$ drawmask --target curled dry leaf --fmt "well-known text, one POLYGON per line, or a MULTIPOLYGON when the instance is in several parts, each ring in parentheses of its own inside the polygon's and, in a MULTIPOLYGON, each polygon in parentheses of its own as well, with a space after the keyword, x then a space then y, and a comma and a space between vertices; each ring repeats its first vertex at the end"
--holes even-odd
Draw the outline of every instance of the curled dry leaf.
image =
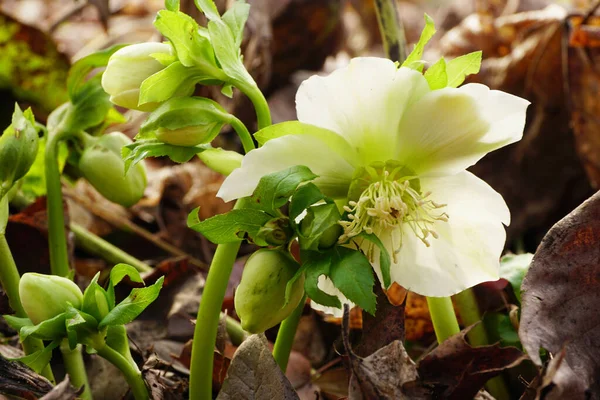
POLYGON ((562 391, 563 398, 584 398, 584 392, 595 398, 600 398, 600 315, 597 308, 600 303, 600 192, 598 192, 552 228, 545 237, 537 251, 522 286, 522 313, 519 334, 524 348, 536 364, 542 364, 539 352, 541 346, 553 354, 559 353, 566 345, 566 359, 560 366, 553 379, 557 386, 555 390, 562 391))
POLYGON ((268 342, 264 334, 251 336, 241 344, 233 358, 217 400, 234 400, 246 399, 251 400, 272 399, 293 400, 300 399, 276 363, 268 346, 268 342))
POLYGON ((72 386, 69 379, 68 374, 64 379, 64 380, 52 388, 52 390, 39 399, 42 400, 73 400, 77 399, 83 390, 83 388, 77 389, 72 386))
POLYGON ((52 384, 45 378, 37 374, 20 362, 12 362, 0 355, 0 394, 10 396, 14 396, 33 400, 44 395, 52 390, 52 384))

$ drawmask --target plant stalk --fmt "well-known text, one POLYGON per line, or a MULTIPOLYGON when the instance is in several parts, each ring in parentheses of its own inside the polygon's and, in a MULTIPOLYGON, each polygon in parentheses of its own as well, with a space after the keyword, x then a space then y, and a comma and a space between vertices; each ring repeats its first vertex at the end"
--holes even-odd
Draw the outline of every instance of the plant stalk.
POLYGON ((255 146, 251 135, 246 127, 237 117, 231 116, 230 123, 231 127, 235 130, 239 137, 243 147, 245 153, 247 153, 255 148, 255 146))
POLYGON ((67 339, 63 339, 60 348, 63 358, 64 364, 72 385, 77 388, 84 388, 83 392, 78 397, 85 400, 92 400, 92 395, 88 380, 82 356, 82 347, 79 343, 75 349, 70 349, 69 344, 67 339))
POLYGON ((258 131, 272 124, 271 117, 269 106, 264 96, 260 90, 255 84, 251 85, 245 82, 238 82, 236 81, 234 85, 241 91, 250 99, 254 106, 257 117, 258 131))
POLYGON ((427 301, 430 314, 436 335, 437 340, 440 344, 449 337, 460 332, 460 330, 452 302, 451 297, 427 297, 427 301))
POLYGON ((139 368, 134 364, 130 362, 121 354, 107 345, 106 345, 101 348, 96 350, 98 355, 104 358, 120 370, 123 374, 132 391, 133 395, 136 400, 149 400, 149 394, 148 389, 139 368))
POLYGON ((305 304, 307 296, 305 294, 299 304, 289 316, 281 323, 273 349, 273 356, 284 374, 286 371, 295 336, 305 304))
POLYGON ((397 61, 401 63, 407 58, 406 49, 406 42, 403 24, 398 15, 396 0, 374 0, 375 4, 376 15, 383 44, 387 57, 393 61, 397 61))

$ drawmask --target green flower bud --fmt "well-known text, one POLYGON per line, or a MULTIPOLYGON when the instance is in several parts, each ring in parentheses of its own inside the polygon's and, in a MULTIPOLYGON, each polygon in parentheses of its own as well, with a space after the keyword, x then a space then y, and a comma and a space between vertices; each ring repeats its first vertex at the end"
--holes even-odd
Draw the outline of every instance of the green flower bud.
POLYGON ((141 135, 153 132, 158 140, 168 144, 179 146, 194 146, 209 143, 215 138, 225 124, 229 123, 231 116, 217 103, 209 99, 198 97, 176 97, 167 101, 150 114, 148 118, 141 127, 140 131, 141 135))
POLYGON ((307 213, 300 224, 300 245, 302 249, 309 250, 324 250, 330 248, 336 244, 343 231, 341 225, 337 222, 342 218, 335 204, 322 204, 307 208, 307 213))
POLYGON ((46 275, 35 273, 26 273, 20 278, 19 289, 19 294, 24 309, 31 321, 36 325, 44 321, 52 318, 66 311, 67 307, 67 303, 78 309, 82 306, 83 294, 77 285, 69 279, 53 275, 46 275))
POLYGON ((285 295, 287 283, 295 274, 299 268, 298 263, 288 254, 278 250, 261 249, 254 253, 247 261, 243 272, 241 281, 235 293, 235 309, 240 318, 243 329, 251 333, 260 333, 276 325, 291 314, 298 305, 304 295, 304 276, 295 281, 292 287, 289 302, 285 305, 285 295))
POLYGON ((124 146, 132 143, 131 139, 120 132, 112 132, 101 137, 94 143, 83 151, 79 163, 79 168, 82 174, 104 197, 113 202, 129 207, 138 202, 143 196, 147 181, 144 164, 141 162, 133 166, 125 173, 125 165, 121 155, 121 150, 124 146))
POLYGON ((36 158, 38 147, 38 134, 35 124, 34 117, 30 109, 22 112, 16 103, 12 119, 12 123, 4 132, 0 139, 0 198, 9 190, 16 181, 20 179, 28 172, 36 158))
POLYGON ((143 43, 127 46, 114 53, 110 58, 106 69, 102 77, 102 85, 105 91, 111 95, 110 101, 115 104, 126 108, 144 111, 151 111, 157 107, 158 103, 148 103, 138 107, 140 88, 142 82, 149 77, 165 68, 164 64, 158 61, 152 55, 161 53, 169 56, 173 54, 172 46, 168 44, 151 42, 153 43, 143 43))
POLYGON ((240 167, 243 157, 241 154, 235 151, 224 150, 221 148, 208 148, 197 154, 197 157, 207 166, 213 170, 226 176, 230 174, 234 170, 240 167))

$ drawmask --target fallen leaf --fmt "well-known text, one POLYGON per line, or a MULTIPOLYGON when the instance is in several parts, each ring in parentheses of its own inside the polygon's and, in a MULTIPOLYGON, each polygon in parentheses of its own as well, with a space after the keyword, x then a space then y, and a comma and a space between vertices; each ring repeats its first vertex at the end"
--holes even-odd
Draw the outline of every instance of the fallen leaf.
POLYGON ((554 381, 568 398, 583 398, 585 392, 598 398, 600 394, 600 363, 599 352, 600 334, 597 328, 600 324, 600 315, 597 307, 600 301, 600 192, 598 192, 553 227, 545 237, 534 256, 531 266, 522 285, 522 311, 519 334, 524 348, 537 365, 543 364, 538 351, 541 346, 553 354, 560 352, 566 345, 566 357, 554 377, 554 381))
POLYGON ((52 390, 39 399, 42 400, 72 400, 77 399, 83 390, 83 388, 77 389, 72 386, 69 379, 68 374, 64 379, 64 380, 52 388, 52 390))
POLYGON ((0 355, 0 394, 34 400, 44 395, 52 390, 52 384, 45 378, 37 374, 20 362, 10 361, 0 355))
POLYGON ((290 383, 281 371, 271 354, 267 341, 264 334, 250 336, 241 344, 233 358, 221 390, 216 400, 229 400, 254 399, 258 400, 269 399, 294 400, 299 398, 290 383))

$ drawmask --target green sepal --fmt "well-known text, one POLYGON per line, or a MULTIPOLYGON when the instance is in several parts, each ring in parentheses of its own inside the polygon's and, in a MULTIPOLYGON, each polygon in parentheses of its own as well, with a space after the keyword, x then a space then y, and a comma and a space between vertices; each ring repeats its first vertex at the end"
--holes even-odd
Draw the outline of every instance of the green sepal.
POLYGON ((70 306, 67 311, 69 316, 65 321, 66 327, 66 331, 70 349, 74 349, 78 343, 93 347, 101 345, 104 339, 104 332, 98 330, 98 320, 89 314, 70 306))
POLYGON ((67 335, 65 321, 70 317, 70 313, 67 311, 49 319, 44 321, 36 325, 24 326, 20 329, 19 334, 21 341, 23 341, 30 336, 42 340, 53 340, 63 338, 67 335))
POLYGON ((125 172, 144 159, 150 157, 156 157, 167 156, 173 161, 179 163, 185 163, 194 157, 198 153, 209 147, 209 145, 187 146, 176 146, 163 143, 156 139, 149 139, 145 140, 139 140, 122 148, 122 156, 125 163, 125 172))
POLYGON ((183 97, 191 95, 194 91, 196 83, 202 79, 202 74, 196 69, 192 67, 186 67, 179 61, 174 61, 160 71, 155 73, 144 80, 140 86, 139 105, 150 103, 159 103, 176 96, 181 96, 183 97))
POLYGON ((203 235, 210 241, 218 244, 235 242, 241 240, 246 233, 251 236, 256 235, 263 226, 274 217, 260 210, 250 209, 236 209, 224 214, 220 214, 204 220, 200 221, 198 216, 199 206, 188 215, 187 226, 203 235))
POLYGON ((425 25, 418 41, 414 48, 408 56, 401 66, 410 68, 416 70, 420 72, 423 70, 423 66, 422 57, 425 46, 436 32, 435 25, 433 19, 429 15, 425 14, 425 25))
POLYGON ((326 254, 307 252, 307 257, 301 257, 307 259, 302 266, 305 272, 305 290, 308 296, 315 302, 328 307, 341 308, 342 306, 340 300, 335 296, 329 295, 318 288, 318 278, 322 275, 329 276, 331 264, 332 262, 330 254, 326 254))
POLYGON ((345 297, 369 313, 374 315, 376 308, 376 296, 373 291, 374 281, 374 275, 372 266, 366 256, 359 251, 344 247, 336 246, 331 253, 331 263, 329 276, 335 287, 343 293, 345 297))
POLYGON ((446 67, 448 83, 447 84, 448 87, 457 87, 464 82, 467 75, 478 73, 480 69, 482 60, 482 51, 477 51, 457 57, 448 62, 446 67))
POLYGON ((426 70, 424 76, 431 90, 435 90, 444 88, 448 85, 447 66, 445 59, 442 56, 439 60, 426 70))
POLYGON ((341 216, 336 203, 330 204, 323 204, 311 206, 307 209, 307 214, 302 221, 300 225, 299 236, 299 242, 301 250, 308 250, 317 251, 329 248, 335 244, 342 233, 342 229, 339 223, 341 216))
POLYGON ((34 371, 40 375, 46 366, 47 366, 51 359, 53 350, 60 345, 60 340, 54 340, 49 344, 42 349, 30 354, 23 357, 15 358, 8 358, 8 360, 13 361, 17 361, 21 362, 26 365, 34 371))
POLYGON ((158 297, 164 281, 164 276, 158 279, 153 285, 146 287, 133 289, 127 298, 113 308, 99 324, 98 327, 101 328, 113 325, 123 325, 132 321, 158 297))
POLYGON ((110 303, 109 298, 105 290, 97 283, 100 275, 99 271, 94 277, 84 292, 82 306, 82 311, 94 317, 98 321, 102 320, 110 310, 110 303))
POLYGON ((379 248, 380 252, 379 259, 380 267, 382 275, 384 287, 387 289, 391 286, 391 274, 390 276, 391 260, 390 255, 386 247, 381 241, 377 235, 373 234, 369 234, 363 231, 357 236, 363 238, 373 243, 379 248))

